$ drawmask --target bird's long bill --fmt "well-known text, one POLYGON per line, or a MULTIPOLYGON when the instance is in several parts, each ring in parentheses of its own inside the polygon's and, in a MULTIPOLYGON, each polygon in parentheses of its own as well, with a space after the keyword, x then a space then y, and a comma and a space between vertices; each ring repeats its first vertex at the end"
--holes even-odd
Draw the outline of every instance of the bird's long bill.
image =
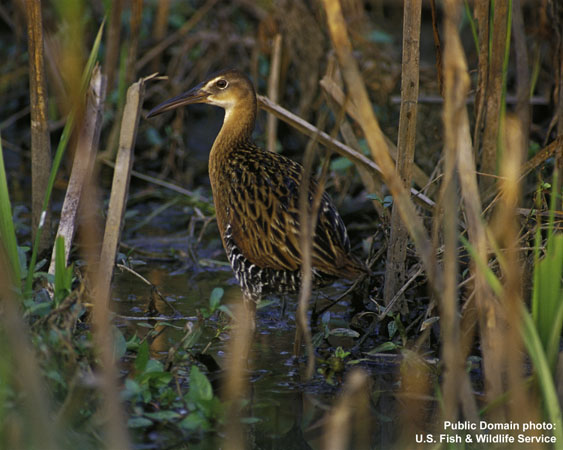
POLYGON ((150 111, 149 112, 146 117, 149 118, 184 105, 196 103, 200 103, 205 102, 205 100, 209 94, 201 89, 204 85, 200 84, 190 90, 166 101, 157 106, 150 111))

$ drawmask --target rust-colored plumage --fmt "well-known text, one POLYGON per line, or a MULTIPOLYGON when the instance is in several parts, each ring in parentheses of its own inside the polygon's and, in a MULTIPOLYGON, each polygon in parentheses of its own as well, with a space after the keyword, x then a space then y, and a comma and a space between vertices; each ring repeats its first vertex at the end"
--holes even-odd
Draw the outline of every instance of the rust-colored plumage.
MULTIPOLYGON (((300 227, 299 196, 303 178, 303 167, 282 155, 262 150, 253 143, 251 137, 255 122, 257 105, 254 86, 244 74, 236 70, 227 70, 214 75, 189 91, 158 106, 149 113, 148 117, 188 104, 203 103, 219 106, 225 109, 224 123, 211 149, 209 160, 209 172, 219 229, 228 258, 245 296, 256 301, 264 294, 273 293, 296 292, 300 287, 302 256, 299 240, 300 227)), ((365 265, 350 253, 350 244, 346 229, 328 194, 322 193, 312 249, 312 265, 315 282, 319 286, 338 278, 353 279, 366 271, 365 265)), ((314 199, 318 184, 312 179, 309 184, 309 199, 314 199)))

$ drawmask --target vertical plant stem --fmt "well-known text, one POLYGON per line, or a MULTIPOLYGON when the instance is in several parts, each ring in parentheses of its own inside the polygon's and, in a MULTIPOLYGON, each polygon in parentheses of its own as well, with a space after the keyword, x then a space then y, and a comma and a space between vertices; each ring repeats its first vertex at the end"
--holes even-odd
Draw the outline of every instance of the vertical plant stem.
MULTIPOLYGON (((501 117, 503 94, 503 68, 507 43, 507 36, 508 30, 507 23, 510 13, 508 4, 509 0, 495 0, 493 15, 493 31, 491 35, 492 43, 488 73, 488 80, 485 105, 486 120, 483 135, 483 146, 481 154, 481 172, 492 175, 496 174, 497 168, 498 146, 501 128, 501 117)), ((485 175, 480 181, 480 189, 481 193, 487 192, 494 184, 494 177, 485 175)))
POLYGON ((507 389, 511 392, 511 400, 508 405, 509 409, 509 419, 516 422, 522 423, 530 421, 537 421, 540 417, 533 401, 528 394, 521 368, 526 364, 523 358, 523 345, 520 332, 523 326, 521 314, 523 302, 522 270, 519 258, 519 228, 516 210, 520 203, 520 171, 526 148, 523 144, 521 122, 513 116, 508 116, 506 122, 505 140, 503 144, 503 152, 500 188, 502 196, 494 223, 494 229, 500 248, 506 249, 503 254, 505 262, 503 269, 504 290, 501 298, 502 306, 506 315, 506 327, 503 327, 505 338, 503 342, 508 385, 507 389))
POLYGON ((229 360, 226 371, 225 382, 225 399, 227 406, 227 415, 224 444, 223 448, 230 450, 246 449, 244 429, 240 421, 242 406, 249 390, 248 378, 246 374, 249 355, 254 328, 254 312, 240 302, 233 310, 236 320, 236 325, 233 330, 228 345, 227 353, 229 360))
POLYGON ((14 281, 18 287, 21 280, 21 276, 16 235, 14 225, 11 205, 6 174, 1 139, 0 135, 0 252, 6 252, 8 264, 3 267, 9 267, 9 269, 4 269, 8 280, 14 281))
MULTIPOLYGON (((153 38, 155 42, 161 41, 165 37, 167 29, 169 16, 170 4, 170 0, 159 0, 157 7, 157 12, 153 27, 153 38)), ((161 53, 153 59, 151 66, 151 72, 157 72, 159 69, 161 58, 160 59, 161 53)))
MULTIPOLYGON (((444 111, 445 120, 453 114, 452 127, 446 127, 445 131, 454 133, 445 140, 456 147, 458 173, 465 212, 469 239, 478 259, 486 264, 488 260, 488 249, 485 228, 482 219, 481 201, 476 178, 475 160, 472 152, 469 125, 469 120, 465 103, 470 84, 466 61, 457 28, 456 4, 455 0, 450 0, 443 4, 447 19, 448 52, 446 73, 448 78, 447 82, 451 93, 446 102, 447 106, 444 111)), ((497 399, 502 393, 500 358, 500 339, 498 335, 499 320, 496 302, 490 290, 484 271, 473 263, 471 269, 474 276, 474 293, 478 309, 486 391, 488 400, 497 399)), ((468 376, 462 371, 460 375, 468 376)))
POLYGON ((51 150, 47 119, 47 90, 44 66, 44 57, 42 17, 40 0, 26 0, 27 27, 29 56, 30 90, 31 118, 31 141, 32 205, 32 218, 33 240, 41 227, 48 232, 40 235, 37 251, 41 252, 48 247, 51 239, 50 232, 51 217, 49 203, 44 208, 43 201, 48 183, 51 166, 51 150))
MULTIPOLYGON (((277 33, 273 40, 272 49, 272 57, 270 67, 270 72, 268 82, 268 96, 274 103, 278 102, 279 93, 281 60, 282 42, 282 35, 277 33)), ((267 118, 267 149, 272 152, 276 152, 277 130, 277 118, 273 115, 269 114, 267 118)))
POLYGON ((517 87, 516 85, 517 96, 516 113, 521 123, 521 132, 522 141, 519 145, 526 149, 528 146, 531 115, 530 106, 530 83, 529 62, 521 0, 512 0, 513 17, 513 21, 512 25, 513 29, 514 45, 516 60, 516 73, 517 87))
POLYGON ((437 19, 437 11, 436 4, 435 0, 430 0, 431 10, 432 24, 434 44, 436 55, 436 68, 438 83, 439 91, 442 96, 443 94, 443 60, 440 35, 439 34, 439 29, 437 19))
MULTIPOLYGON (((411 186, 415 147, 419 82, 419 50, 421 11, 422 0, 406 0, 404 6, 401 98, 401 102, 396 164, 397 171, 407 189, 411 186)), ((384 302, 387 306, 405 279, 406 263, 406 252, 408 241, 408 233, 401 219, 397 204, 393 204, 391 220, 391 230, 387 256, 384 290, 384 302)))
POLYGON ((109 3, 111 9, 106 44, 105 65, 105 75, 107 79, 107 91, 111 92, 114 86, 116 71, 118 68, 118 62, 120 51, 120 43, 121 17, 123 5, 123 0, 114 0, 109 3))
POLYGON ((339 0, 323 0, 324 8, 327 14, 327 19, 332 40, 350 96, 351 101, 357 106, 361 125, 374 159, 380 167, 385 182, 389 188, 398 207, 402 218, 415 245, 425 268, 428 278, 435 289, 440 293, 442 284, 441 275, 435 264, 434 251, 428 236, 409 196, 409 190, 405 188, 400 177, 396 176, 394 164, 387 150, 387 146, 379 125, 374 115, 372 106, 368 96, 367 91, 352 51, 352 46, 349 39, 345 20, 344 20, 339 0))
POLYGON ((475 3, 475 18, 478 24, 478 78, 477 87, 475 95, 475 126, 473 136, 473 148, 475 155, 479 154, 482 133, 482 129, 485 117, 485 101, 487 93, 488 79, 489 51, 489 18, 490 0, 481 0, 475 3))
POLYGON ((471 411, 472 419, 477 419, 476 408, 473 398, 461 393, 468 391, 459 387, 469 385, 469 379, 464 370, 465 355, 463 351, 459 330, 460 326, 459 318, 457 278, 458 274, 458 225, 457 220, 459 200, 457 196, 457 185, 455 176, 458 154, 462 146, 470 149, 471 143, 469 134, 467 112, 465 102, 470 83, 460 39, 457 31, 459 22, 460 8, 453 0, 444 3, 444 33, 447 38, 445 42, 444 59, 444 104, 443 115, 445 139, 444 147, 445 159, 445 172, 442 186, 444 245, 444 290, 439 302, 440 308, 442 355, 444 364, 443 389, 444 404, 443 413, 443 420, 456 421, 459 417, 458 405, 463 404, 465 411, 471 411))
POLYGON ((124 449, 130 448, 130 444, 125 423, 125 418, 117 387, 118 373, 113 354, 113 332, 110 325, 109 304, 111 282, 126 203, 131 169, 133 160, 133 153, 143 97, 145 80, 142 79, 130 86, 127 92, 127 100, 122 118, 119 151, 117 156, 101 254, 94 273, 94 301, 93 322, 95 331, 94 338, 103 367, 102 378, 103 407, 106 420, 108 437, 107 448, 124 449))
POLYGON ((369 423, 369 406, 367 402, 368 397, 368 377, 364 371, 360 369, 354 369, 347 377, 341 394, 329 414, 326 422, 322 448, 325 450, 341 450, 351 448, 362 450, 370 448, 369 439, 370 424, 369 423))
MULTIPOLYGON (((65 245, 64 252, 64 261, 66 266, 77 225, 78 207, 86 183, 88 183, 92 173, 101 130, 102 113, 105 96, 105 78, 101 74, 100 69, 97 65, 92 76, 85 114, 81 130, 77 142, 73 166, 61 212, 61 216, 58 229, 57 236, 63 236, 65 245)), ((49 273, 53 274, 55 266, 55 249, 53 249, 49 273)))
POLYGON ((130 175, 133 162, 133 153, 144 92, 144 78, 129 87, 127 94, 127 100, 122 117, 119 150, 117 155, 107 216, 100 261, 100 275, 96 288, 104 293, 103 297, 109 300, 110 287, 123 221, 127 199, 130 175))
POLYGON ((138 48, 143 6, 143 0, 132 0, 131 2, 130 37, 128 47, 127 61, 126 80, 128 86, 136 77, 136 64, 138 48))

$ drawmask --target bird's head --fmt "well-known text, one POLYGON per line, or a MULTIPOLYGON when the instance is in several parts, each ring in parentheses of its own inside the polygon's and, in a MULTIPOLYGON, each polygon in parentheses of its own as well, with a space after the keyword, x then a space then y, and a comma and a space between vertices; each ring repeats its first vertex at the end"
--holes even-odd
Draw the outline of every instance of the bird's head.
POLYGON ((151 110, 146 116, 149 118, 184 105, 199 103, 206 103, 224 108, 228 114, 237 105, 245 105, 251 107, 256 108, 256 97, 254 88, 251 82, 246 75, 239 71, 231 69, 216 73, 208 78, 204 81, 188 91, 164 102, 151 110))

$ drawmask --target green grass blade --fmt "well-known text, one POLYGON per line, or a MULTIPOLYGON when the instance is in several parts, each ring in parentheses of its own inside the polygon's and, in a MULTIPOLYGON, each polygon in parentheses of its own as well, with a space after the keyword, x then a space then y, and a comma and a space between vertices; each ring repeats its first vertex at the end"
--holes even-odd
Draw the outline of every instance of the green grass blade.
POLYGON ((469 5, 468 0, 464 0, 464 4, 466 16, 469 22, 476 50, 477 56, 479 53, 479 42, 477 28, 475 22, 475 20, 470 10, 470 6, 469 5))
POLYGON ((526 308, 522 305, 521 309, 523 322, 522 330, 522 334, 525 345, 535 368, 539 383, 543 396, 545 410, 548 417, 548 421, 554 424, 553 436, 554 435, 557 443, 554 448, 562 448, 563 440, 563 425, 562 414, 558 399, 557 393, 548 362, 533 320, 526 308))
POLYGON ((13 280, 19 284, 21 277, 16 235, 14 226, 10 199, 8 189, 7 178, 5 170, 1 141, 0 137, 0 242, 3 242, 4 250, 8 256, 11 268, 13 280))
MULTIPOLYGON (((68 117, 57 148, 53 162, 43 203, 43 213, 45 213, 50 200, 56 176, 73 130, 75 121, 76 108, 73 108, 68 117)), ((99 51, 105 20, 100 27, 89 56, 81 81, 82 93, 86 92, 99 51)), ((40 223, 37 230, 27 276, 24 293, 27 298, 31 294, 33 279, 40 239, 43 229, 43 224, 40 223)))

